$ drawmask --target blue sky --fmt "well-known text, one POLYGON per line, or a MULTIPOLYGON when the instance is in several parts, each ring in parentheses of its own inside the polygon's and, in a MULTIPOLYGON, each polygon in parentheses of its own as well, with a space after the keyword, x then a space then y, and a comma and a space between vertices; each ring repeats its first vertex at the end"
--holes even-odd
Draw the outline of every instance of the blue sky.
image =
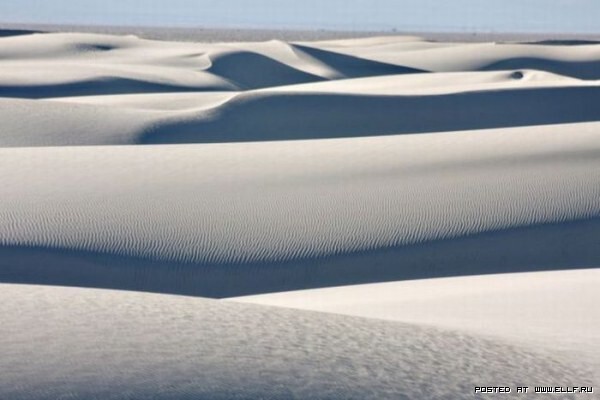
POLYGON ((600 0, 0 0, 0 22, 21 23, 54 23, 118 25, 177 26, 337 29, 348 30, 387 30, 395 28, 399 30, 529 32, 567 32, 600 33, 600 0))

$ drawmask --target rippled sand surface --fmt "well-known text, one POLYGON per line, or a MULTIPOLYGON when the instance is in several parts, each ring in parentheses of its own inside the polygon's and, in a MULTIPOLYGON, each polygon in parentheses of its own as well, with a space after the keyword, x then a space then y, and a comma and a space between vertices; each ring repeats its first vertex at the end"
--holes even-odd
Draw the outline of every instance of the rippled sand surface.
POLYGON ((171 42, 108 34, 11 32, 0 37, 0 395, 11 399, 390 398, 471 398, 474 385, 582 386, 597 383, 600 363, 597 269, 600 264, 600 55, 600 45, 593 42, 494 43, 434 41, 405 36, 225 42, 171 42))

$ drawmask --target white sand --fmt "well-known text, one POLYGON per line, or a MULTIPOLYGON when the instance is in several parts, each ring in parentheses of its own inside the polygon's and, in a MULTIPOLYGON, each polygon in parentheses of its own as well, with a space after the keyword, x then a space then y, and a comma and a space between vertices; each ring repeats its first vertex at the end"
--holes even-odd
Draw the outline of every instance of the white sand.
POLYGON ((344 40, 338 41, 326 41, 314 43, 306 43, 306 48, 315 49, 317 54, 339 53, 354 57, 359 57, 390 64, 401 63, 406 66, 435 72, 487 70, 535 69, 548 71, 584 79, 600 79, 600 74, 597 65, 600 49, 597 44, 575 46, 561 45, 493 43, 444 43, 424 41, 417 38, 410 40, 399 40, 391 38, 374 39, 370 38, 353 41, 344 40))
POLYGON ((2 38, 0 54, 0 118, 3 122, 2 146, 92 145, 109 144, 218 142, 305 139, 448 131, 598 121, 600 112, 594 105, 600 101, 597 65, 600 60, 600 45, 577 46, 496 44, 449 44, 428 42, 417 38, 392 37, 296 44, 277 41, 254 43, 173 43, 94 34, 35 34, 2 38))
POLYGON ((593 364, 600 375, 600 310, 597 306, 600 302, 600 271, 596 269, 583 270, 494 275, 369 284, 242 297, 231 300, 242 302, 380 319, 469 332, 473 334, 495 337, 536 348, 544 348, 574 359, 574 364, 583 359, 593 364))
POLYGON ((125 36, 56 33, 0 37, 0 283, 0 398, 20 399, 93 398, 144 398, 157 393, 164 398, 471 398, 472 385, 522 384, 524 375, 535 385, 583 385, 598 378, 600 347, 596 292, 600 251, 600 45, 551 45, 429 42, 418 38, 387 37, 323 42, 170 43, 125 36), (235 299, 264 306, 175 297, 166 293, 221 298, 257 295, 235 299), (96 288, 158 292, 163 295, 102 291, 96 288))
POLYGON ((423 277, 595 266, 600 248, 578 237, 598 237, 600 206, 600 143, 597 139, 597 123, 434 134, 309 141, 287 141, 239 144, 156 146, 59 147, 0 149, 0 186, 6 189, 0 210, 2 279, 42 284, 51 270, 54 283, 125 288, 142 288, 219 297, 313 287, 423 277), (83 269, 77 260, 85 257, 92 265, 83 269), (172 263, 181 264, 182 272, 167 266, 172 263), (180 273, 190 274, 182 283, 180 273))
POLYGON ((591 370, 584 365, 573 365, 559 355, 454 332, 397 323, 175 296, 39 286, 0 285, 0 371, 0 394, 9 399, 55 399, 63 397, 80 399, 121 398, 169 398, 186 399, 277 398, 393 399, 436 398, 471 399, 474 386, 487 384, 520 385, 562 382, 566 385, 591 385, 591 370))

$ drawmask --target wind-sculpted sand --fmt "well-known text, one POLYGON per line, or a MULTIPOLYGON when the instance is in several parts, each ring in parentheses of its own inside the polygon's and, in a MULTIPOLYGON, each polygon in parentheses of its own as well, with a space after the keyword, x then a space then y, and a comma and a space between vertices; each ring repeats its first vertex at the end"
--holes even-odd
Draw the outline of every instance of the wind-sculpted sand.
POLYGON ((180 43, 99 34, 32 33, 0 36, 0 287, 0 398, 21 399, 166 398, 472 398, 473 386, 503 385, 584 386, 598 379, 600 334, 594 313, 600 242, 600 44, 442 43, 411 37, 385 37, 314 42, 180 43), (568 318, 578 318, 565 329, 558 329, 568 318), (213 300, 234 297, 237 302, 213 300))
POLYGON ((368 398, 391 399, 438 398, 472 399, 473 384, 501 382, 505 385, 521 385, 557 381, 591 386, 591 371, 583 366, 575 367, 550 352, 537 351, 461 333, 398 323, 173 296, 69 288, 0 285, 0 307, 3 317, 0 333, 4 345, 0 346, 0 394, 9 399, 54 399, 58 398, 115 399, 147 398, 158 399, 285 399, 294 398, 361 399, 368 398))
POLYGON ((582 359, 592 364, 596 374, 596 379, 600 378, 600 347, 596 345, 600 338, 600 311, 596 306, 600 301, 600 271, 596 269, 478 276, 381 283, 248 296, 231 299, 240 302, 308 310, 402 322, 463 331, 494 338, 500 338, 534 348, 552 348, 555 354, 561 354, 576 363, 582 359))
POLYGON ((60 284, 140 289, 218 297, 324 286, 422 277, 594 266, 600 258, 600 248, 593 243, 600 230, 600 143, 597 138, 598 123, 582 124, 436 134, 309 141, 287 141, 244 144, 26 148, 0 149, 1 186, 6 189, 2 200, 0 242, 0 276, 4 281, 42 283, 47 279, 60 284))

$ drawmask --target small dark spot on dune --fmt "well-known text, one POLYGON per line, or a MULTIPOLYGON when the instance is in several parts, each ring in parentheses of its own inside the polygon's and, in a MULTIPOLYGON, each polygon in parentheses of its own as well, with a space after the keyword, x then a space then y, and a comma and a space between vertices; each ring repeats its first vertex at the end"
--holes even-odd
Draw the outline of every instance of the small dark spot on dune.
POLYGON ((75 47, 80 51, 87 52, 100 52, 114 50, 115 48, 114 46, 101 44, 82 44, 75 47))
POLYGON ((114 48, 116 47, 107 45, 99 44, 95 44, 97 45, 90 46, 90 48, 88 49, 95 51, 108 51, 116 49, 114 48))
POLYGON ((512 79, 519 80, 523 78, 524 77, 524 73, 520 71, 514 71, 510 76, 512 79))

